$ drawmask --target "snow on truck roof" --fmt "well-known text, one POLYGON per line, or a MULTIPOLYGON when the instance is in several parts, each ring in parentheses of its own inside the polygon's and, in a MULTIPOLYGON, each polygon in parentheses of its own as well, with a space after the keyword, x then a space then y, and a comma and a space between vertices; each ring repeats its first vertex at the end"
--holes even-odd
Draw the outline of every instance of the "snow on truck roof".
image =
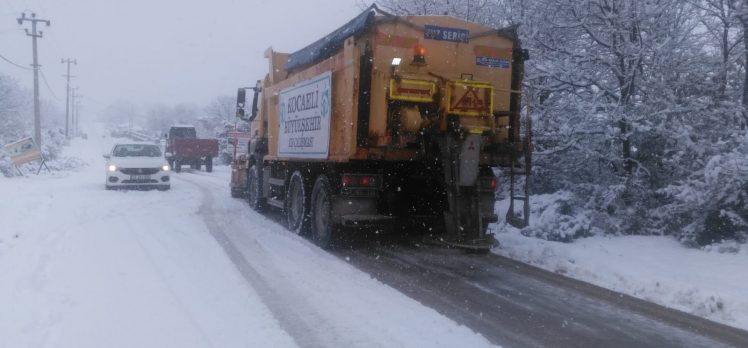
MULTIPOLYGON (((310 65, 332 56, 342 47, 346 39, 352 36, 358 37, 369 29, 374 23, 376 14, 380 14, 385 17, 394 18, 399 18, 380 9, 375 4, 373 4, 360 14, 333 32, 305 47, 289 55, 286 63, 284 67, 286 71, 290 71, 302 67, 310 65)), ((505 27, 507 28, 493 29, 497 35, 516 41, 517 39, 516 26, 505 27)), ((434 15, 429 17, 451 17, 434 15)), ((486 30, 492 30, 488 26, 486 30)))
POLYGON ((370 27, 374 19, 376 7, 372 5, 365 11, 338 29, 321 39, 309 45, 304 48, 289 55, 285 68, 287 71, 310 64, 329 57, 335 54, 343 45, 346 38, 353 36, 357 36, 370 27))

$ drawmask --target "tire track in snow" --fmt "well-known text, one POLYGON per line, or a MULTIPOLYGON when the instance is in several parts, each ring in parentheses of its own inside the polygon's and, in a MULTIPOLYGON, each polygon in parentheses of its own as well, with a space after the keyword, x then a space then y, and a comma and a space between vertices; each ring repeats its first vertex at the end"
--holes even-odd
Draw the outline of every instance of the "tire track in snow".
POLYGON ((124 220, 124 223, 129 227, 128 230, 134 233, 129 234, 134 240, 144 254, 163 285, 184 314, 190 324, 195 328, 206 347, 215 347, 199 323, 192 314, 192 312, 185 303, 169 282, 167 276, 162 269, 158 262, 156 262, 150 250, 142 240, 144 236, 140 235, 142 232, 139 226, 134 226, 130 220, 124 220))
POLYGON ((212 191, 188 179, 188 176, 180 175, 177 180, 187 183, 201 191, 203 195, 203 199, 199 212, 211 234, 223 249, 245 279, 273 314, 280 325, 291 337, 299 347, 347 347, 356 346, 356 342, 343 340, 337 333, 336 328, 331 325, 310 306, 306 302, 304 296, 289 282, 282 277, 275 277, 269 276, 278 273, 273 265, 263 261, 269 259, 262 246, 249 236, 241 241, 241 251, 232 238, 223 231, 230 230, 241 231, 247 227, 240 224, 236 225, 234 220, 223 219, 214 210, 214 200, 212 191), (262 273, 258 267, 252 267, 253 264, 262 265, 262 273), (251 257, 252 263, 246 258, 251 257))

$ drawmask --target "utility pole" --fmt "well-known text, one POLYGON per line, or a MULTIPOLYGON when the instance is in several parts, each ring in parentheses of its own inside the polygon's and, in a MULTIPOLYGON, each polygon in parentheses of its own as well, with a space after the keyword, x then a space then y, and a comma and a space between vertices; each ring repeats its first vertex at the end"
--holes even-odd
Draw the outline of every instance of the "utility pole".
MULTIPOLYGON (((79 124, 80 116, 81 104, 83 104, 79 101, 77 101, 75 106, 74 129, 74 134, 78 135, 79 133, 79 124)), ((82 97, 79 94, 78 98, 82 97)))
POLYGON ((69 59, 61 59, 61 63, 67 64, 67 74, 63 76, 65 76, 67 80, 66 89, 66 107, 65 130, 65 134, 67 138, 69 135, 70 111, 70 78, 74 77, 70 75, 70 63, 78 65, 76 60, 72 60, 68 58, 69 59))
MULTIPOLYGON (((71 94, 71 104, 70 102, 71 108, 71 112, 70 112, 72 119, 72 124, 75 124, 76 120, 75 119, 76 99, 76 95, 75 93, 78 88, 74 88, 72 87, 70 88, 71 94)), ((75 136, 75 129, 73 126, 73 136, 75 136)))
POLYGON ((37 145, 41 150, 41 120, 39 98, 39 80, 38 82, 39 68, 37 50, 37 38, 43 38, 43 31, 37 31, 37 23, 42 22, 46 23, 46 26, 50 27, 50 21, 36 18, 36 14, 32 12, 30 18, 26 17, 26 13, 22 13, 21 17, 17 19, 19 25, 23 25, 23 22, 31 22, 32 32, 25 28, 26 35, 32 37, 33 55, 34 87, 34 113, 35 117, 34 122, 35 130, 34 137, 37 145))

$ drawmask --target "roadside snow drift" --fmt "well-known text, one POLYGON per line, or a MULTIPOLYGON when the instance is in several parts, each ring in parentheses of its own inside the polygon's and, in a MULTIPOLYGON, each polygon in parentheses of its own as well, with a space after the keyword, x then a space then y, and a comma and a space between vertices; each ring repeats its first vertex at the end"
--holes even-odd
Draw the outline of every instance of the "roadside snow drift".
MULTIPOLYGON (((748 248, 736 246, 719 246, 703 249, 688 249, 672 238, 664 236, 597 236, 578 239, 571 243, 552 242, 522 235, 519 230, 506 224, 494 226, 501 245, 495 252, 502 255, 600 286, 736 327, 748 330, 748 248)), ((531 198, 532 204, 537 206, 530 210, 544 216, 531 216, 531 225, 550 219, 555 212, 540 208, 544 206, 552 207, 558 195, 538 195, 531 198)), ((508 201, 500 201, 496 208, 501 217, 507 212, 508 201)))

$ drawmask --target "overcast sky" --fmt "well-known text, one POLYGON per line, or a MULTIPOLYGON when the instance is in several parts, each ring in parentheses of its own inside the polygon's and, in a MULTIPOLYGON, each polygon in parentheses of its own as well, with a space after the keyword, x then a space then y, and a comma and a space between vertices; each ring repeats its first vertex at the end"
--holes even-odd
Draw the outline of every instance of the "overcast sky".
MULTIPOLYGON (((39 40, 40 64, 48 82, 57 98, 40 82, 41 97, 54 101, 63 111, 65 96, 65 65, 59 61, 63 58, 75 58, 79 64, 72 66, 73 85, 79 87, 87 110, 100 110, 116 100, 132 100, 139 104, 156 102, 205 104, 218 95, 234 95, 237 87, 247 85, 264 76, 268 67, 262 53, 271 45, 276 51, 291 52, 301 48, 339 27, 361 11, 354 0, 50 0, 0 0, 0 55, 26 67, 32 62, 31 39, 24 34, 23 27, 30 28, 30 23, 19 26, 15 19, 24 11, 36 13, 38 18, 51 19, 51 27, 42 27, 45 37, 39 40)), ((24 86, 33 87, 32 74, 0 60, 0 72, 13 76, 24 86)))

